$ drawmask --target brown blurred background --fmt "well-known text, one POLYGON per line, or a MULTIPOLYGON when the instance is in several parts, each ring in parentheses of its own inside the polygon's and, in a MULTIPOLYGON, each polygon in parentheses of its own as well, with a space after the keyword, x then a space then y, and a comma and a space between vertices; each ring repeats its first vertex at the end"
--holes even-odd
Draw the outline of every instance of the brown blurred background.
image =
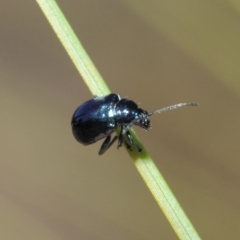
MULTIPOLYGON (((150 111, 172 104, 181 102, 196 101, 201 105, 197 108, 185 108, 152 117, 153 128, 148 134, 137 127, 135 129, 201 237, 205 239, 240 239, 240 143, 240 6, 238 1, 214 0, 209 1, 173 0, 152 1, 132 0, 80 0, 76 1, 58 0, 59 5, 112 91, 139 102, 141 107, 150 111)), ((35 1, 25 0, 18 2, 10 0, 2 2, 0 9, 0 149, 0 239, 9 240, 43 239, 48 240, 105 239, 123 240, 178 239, 140 177, 124 148, 119 150, 114 146, 101 157, 97 154, 102 141, 85 148, 76 142, 72 135, 70 125, 71 116, 78 105, 92 97, 59 41, 35 1)))

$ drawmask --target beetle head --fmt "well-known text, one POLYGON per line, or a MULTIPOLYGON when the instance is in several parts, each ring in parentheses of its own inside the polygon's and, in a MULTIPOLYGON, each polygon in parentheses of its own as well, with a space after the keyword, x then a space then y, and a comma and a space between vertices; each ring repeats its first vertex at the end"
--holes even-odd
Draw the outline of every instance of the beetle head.
POLYGON ((138 115, 133 122, 133 124, 140 127, 145 130, 148 130, 150 127, 149 113, 146 111, 139 108, 138 111, 138 115))
POLYGON ((166 111, 171 110, 182 107, 187 106, 198 106, 198 104, 194 102, 192 103, 181 103, 177 104, 162 108, 163 109, 156 110, 150 113, 139 108, 138 109, 139 112, 138 117, 137 117, 127 125, 123 131, 123 134, 125 134, 131 126, 135 125, 139 126, 145 130, 148 130, 150 126, 150 122, 149 117, 157 113, 161 113, 166 111))

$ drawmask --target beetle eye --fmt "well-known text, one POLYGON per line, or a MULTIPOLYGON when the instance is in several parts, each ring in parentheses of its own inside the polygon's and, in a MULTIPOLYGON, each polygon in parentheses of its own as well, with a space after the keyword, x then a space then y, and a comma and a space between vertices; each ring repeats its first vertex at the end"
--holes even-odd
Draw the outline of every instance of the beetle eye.
POLYGON ((147 118, 145 118, 143 122, 142 120, 142 124, 143 128, 147 130, 150 126, 150 120, 147 118))
POLYGON ((141 118, 137 120, 136 118, 136 122, 135 120, 134 125, 136 125, 144 129, 144 130, 148 130, 150 126, 150 121, 148 117, 148 113, 144 111, 141 115, 140 117, 141 118))

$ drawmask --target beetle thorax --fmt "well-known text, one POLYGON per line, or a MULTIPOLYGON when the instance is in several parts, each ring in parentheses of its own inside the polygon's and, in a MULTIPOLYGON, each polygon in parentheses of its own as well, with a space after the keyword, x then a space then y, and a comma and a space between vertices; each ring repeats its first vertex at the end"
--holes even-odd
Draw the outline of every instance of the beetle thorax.
POLYGON ((136 103, 130 100, 126 99, 122 99, 116 104, 115 108, 116 116, 116 121, 118 125, 121 125, 126 126, 130 124, 136 125, 146 130, 150 127, 150 123, 147 111, 143 110, 139 108, 138 107, 136 103))

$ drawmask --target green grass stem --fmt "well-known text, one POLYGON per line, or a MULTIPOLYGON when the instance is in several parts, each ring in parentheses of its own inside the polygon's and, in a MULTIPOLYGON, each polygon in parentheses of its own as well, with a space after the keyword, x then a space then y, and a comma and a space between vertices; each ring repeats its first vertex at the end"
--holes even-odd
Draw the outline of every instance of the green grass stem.
MULTIPOLYGON (((143 153, 139 153, 136 151, 128 151, 137 169, 151 192, 175 231, 179 238, 183 240, 196 240, 200 238, 191 223, 187 217, 173 194, 151 158, 140 142, 134 131, 132 129, 131 132, 135 142, 143 149, 143 153)), ((92 93, 100 96, 111 93, 109 89, 83 47, 61 11, 57 4, 54 0, 36 0, 48 20, 76 67, 92 93)))

